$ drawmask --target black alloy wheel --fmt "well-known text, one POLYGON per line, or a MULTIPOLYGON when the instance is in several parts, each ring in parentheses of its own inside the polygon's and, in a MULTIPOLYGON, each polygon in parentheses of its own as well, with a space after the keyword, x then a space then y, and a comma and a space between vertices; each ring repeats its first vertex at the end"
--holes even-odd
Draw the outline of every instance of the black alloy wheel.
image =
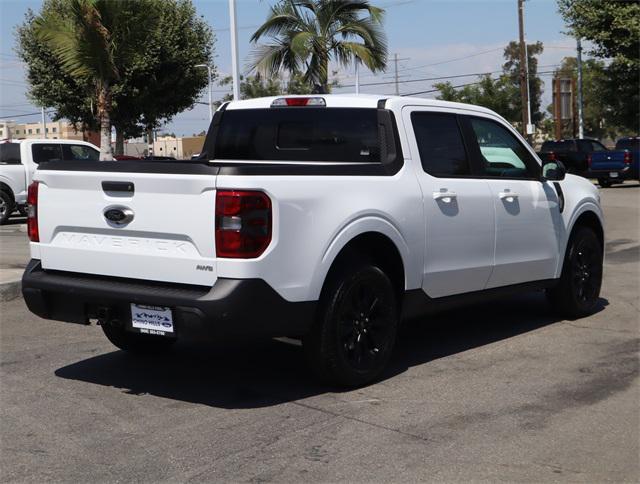
POLYGON ((312 367, 321 379, 332 384, 350 387, 364 385, 379 378, 387 365, 394 347, 399 319, 396 293, 388 276, 379 268, 370 264, 362 264, 356 267, 346 270, 329 282, 323 293, 319 314, 311 331, 303 340, 307 356, 312 367))
POLYGON ((572 319, 588 315, 596 309, 600 293, 603 273, 603 250, 599 239, 590 227, 580 226, 575 229, 570 238, 564 260, 562 273, 557 286, 547 291, 548 298, 554 308, 558 310, 562 315, 572 319))

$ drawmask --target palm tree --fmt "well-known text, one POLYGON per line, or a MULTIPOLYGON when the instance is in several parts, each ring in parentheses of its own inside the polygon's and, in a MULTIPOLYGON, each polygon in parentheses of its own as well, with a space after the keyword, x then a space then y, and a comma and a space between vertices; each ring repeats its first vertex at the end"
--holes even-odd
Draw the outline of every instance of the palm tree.
POLYGON ((64 70, 72 76, 89 80, 95 92, 97 118, 100 126, 101 160, 112 160, 111 137, 112 86, 120 77, 119 60, 127 57, 127 32, 145 27, 131 15, 132 0, 68 0, 65 11, 66 15, 48 14, 36 20, 37 35, 48 44, 59 60, 64 70))
POLYGON ((303 72, 305 81, 314 85, 318 92, 327 93, 329 89, 328 77, 329 61, 333 59, 343 66, 359 60, 373 72, 384 70, 386 66, 387 54, 386 38, 382 28, 383 9, 372 6, 368 0, 283 0, 272 7, 266 22, 253 35, 250 41, 255 42, 267 35, 273 39, 272 43, 258 46, 251 68, 268 76, 273 75, 282 70, 286 70, 293 74, 303 72))

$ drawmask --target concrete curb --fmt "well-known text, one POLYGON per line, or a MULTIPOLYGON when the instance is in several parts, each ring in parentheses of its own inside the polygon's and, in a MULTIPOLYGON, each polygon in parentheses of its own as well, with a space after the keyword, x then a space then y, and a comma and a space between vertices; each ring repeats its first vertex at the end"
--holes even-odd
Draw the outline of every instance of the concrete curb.
POLYGON ((15 279, 17 280, 4 281, 0 283, 0 302, 7 302, 13 300, 17 298, 22 297, 21 288, 21 279, 15 279))

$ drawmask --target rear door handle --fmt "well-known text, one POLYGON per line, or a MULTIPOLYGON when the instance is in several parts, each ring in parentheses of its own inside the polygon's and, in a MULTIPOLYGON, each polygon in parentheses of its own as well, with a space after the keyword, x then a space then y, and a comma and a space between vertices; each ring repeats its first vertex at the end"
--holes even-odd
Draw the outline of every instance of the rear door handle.
POLYGON ((433 199, 436 200, 441 200, 445 202, 445 203, 449 203, 450 202, 458 196, 455 192, 446 190, 448 191, 445 191, 433 192, 433 199))
POLYGON ((510 191, 499 192, 499 197, 501 200, 505 200, 509 201, 509 199, 516 200, 514 199, 518 198, 518 194, 510 191))

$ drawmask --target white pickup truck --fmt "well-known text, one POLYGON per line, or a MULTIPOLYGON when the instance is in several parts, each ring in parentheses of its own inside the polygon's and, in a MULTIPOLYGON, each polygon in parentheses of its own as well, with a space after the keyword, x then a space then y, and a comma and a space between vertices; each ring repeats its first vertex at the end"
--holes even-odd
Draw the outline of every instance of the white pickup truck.
POLYGON ((29 230, 32 259, 23 276, 23 294, 29 309, 40 317, 84 324, 98 322, 111 342, 123 350, 135 352, 160 351, 183 339, 244 335, 301 337, 312 368, 324 379, 344 386, 361 385, 381 377, 391 355, 400 321, 439 309, 520 291, 545 289, 553 306, 572 319, 590 313, 599 302, 604 246, 603 219, 597 189, 585 179, 566 174, 561 164, 552 160, 543 166, 533 150, 503 118, 488 109, 470 105, 403 97, 325 95, 262 98, 225 104, 215 113, 200 160, 42 163, 29 190, 29 230))
POLYGON ((19 210, 22 214, 26 214, 26 209, 27 188, 31 182, 35 171, 40 163, 56 159, 83 160, 96 161, 99 156, 99 150, 93 145, 84 141, 70 140, 54 140, 40 139, 36 140, 6 141, 0 143, 0 225, 4 224, 15 210, 19 210))

